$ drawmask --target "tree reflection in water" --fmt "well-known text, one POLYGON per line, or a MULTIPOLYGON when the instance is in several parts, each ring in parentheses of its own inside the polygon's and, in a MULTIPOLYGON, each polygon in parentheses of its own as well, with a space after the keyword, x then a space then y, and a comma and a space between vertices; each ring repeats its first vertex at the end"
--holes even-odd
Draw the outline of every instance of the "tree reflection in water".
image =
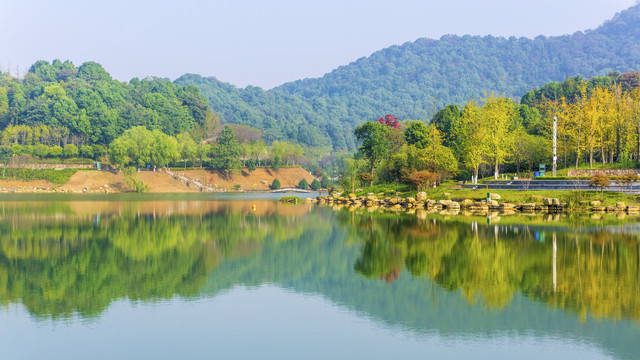
POLYGON ((640 319, 640 227, 633 224, 620 225, 613 217, 614 226, 604 226, 602 222, 590 222, 580 218, 548 217, 531 218, 487 219, 476 217, 448 217, 434 215, 423 220, 413 216, 399 216, 395 214, 373 214, 342 211, 337 215, 341 223, 358 230, 350 232, 351 241, 362 242, 361 254, 354 267, 356 272, 366 277, 393 280, 402 266, 414 277, 427 276, 445 289, 462 292, 470 304, 482 303, 489 308, 502 308, 509 305, 515 293, 519 291, 529 297, 554 307, 576 311, 583 320, 588 314, 614 319, 627 318, 640 319))

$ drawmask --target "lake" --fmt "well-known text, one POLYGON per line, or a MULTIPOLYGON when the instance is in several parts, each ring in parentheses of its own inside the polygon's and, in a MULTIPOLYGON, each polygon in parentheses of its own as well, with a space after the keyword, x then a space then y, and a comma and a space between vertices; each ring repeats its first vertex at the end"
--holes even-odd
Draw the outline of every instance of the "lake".
POLYGON ((280 204, 275 195, 124 195, 102 196, 14 195, 0 197, 0 348, 5 359, 166 359, 187 358, 348 359, 431 358, 440 359, 551 358, 574 359, 636 359, 640 342, 640 225, 637 218, 541 215, 532 216, 480 217, 431 214, 373 213, 305 204, 296 206, 280 204))

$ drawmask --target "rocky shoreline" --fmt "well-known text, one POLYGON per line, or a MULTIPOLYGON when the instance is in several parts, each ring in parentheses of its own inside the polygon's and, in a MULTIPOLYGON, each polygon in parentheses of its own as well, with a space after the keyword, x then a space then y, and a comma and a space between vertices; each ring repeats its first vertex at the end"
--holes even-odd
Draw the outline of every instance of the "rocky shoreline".
MULTIPOLYGON (((504 202, 500 203, 501 197, 497 194, 492 194, 491 199, 479 201, 465 199, 460 201, 428 199, 426 192, 418 192, 415 197, 386 197, 382 198, 372 194, 365 196, 358 196, 351 194, 344 196, 336 193, 325 196, 319 196, 315 199, 308 199, 310 201, 329 206, 336 205, 352 208, 365 208, 371 211, 382 209, 394 211, 412 211, 423 210, 429 212, 442 212, 455 215, 455 214, 484 215, 495 212, 505 215, 520 213, 530 214, 541 213, 564 213, 569 211, 568 205, 555 198, 542 198, 542 203, 522 203, 516 204, 504 202)), ((596 213, 625 213, 631 215, 640 215, 640 206, 628 206, 623 202, 619 202, 614 206, 605 207, 598 201, 592 201, 586 210, 596 213)))

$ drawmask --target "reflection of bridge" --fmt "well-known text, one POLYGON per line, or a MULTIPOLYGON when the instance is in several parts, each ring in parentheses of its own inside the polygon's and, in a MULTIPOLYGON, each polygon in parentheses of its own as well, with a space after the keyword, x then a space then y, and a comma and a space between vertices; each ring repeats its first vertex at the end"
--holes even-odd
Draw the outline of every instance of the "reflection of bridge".
POLYGON ((294 188, 282 188, 271 191, 274 193, 285 193, 289 192, 294 193, 315 193, 318 191, 313 191, 304 189, 294 188))

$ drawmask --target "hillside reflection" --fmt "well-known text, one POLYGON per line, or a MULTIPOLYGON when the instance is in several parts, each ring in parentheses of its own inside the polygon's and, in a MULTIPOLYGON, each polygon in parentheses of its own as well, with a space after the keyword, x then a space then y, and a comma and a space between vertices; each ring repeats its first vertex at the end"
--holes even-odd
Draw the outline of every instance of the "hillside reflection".
MULTIPOLYGON (((461 292, 468 305, 500 311, 511 305, 515 296, 522 296, 552 308, 565 309, 584 321, 590 316, 612 319, 640 319, 640 226, 614 218, 594 221, 582 218, 487 218, 375 214, 317 208, 313 205, 289 206, 270 201, 180 201, 0 202, 0 304, 22 303, 33 316, 40 318, 97 317, 115 300, 155 301, 176 296, 187 298, 208 296, 240 284, 253 285, 272 283, 293 288, 297 291, 313 291, 329 297, 340 303, 357 306, 375 301, 364 296, 380 286, 396 286, 392 295, 406 309, 412 308, 407 302, 421 303, 424 299, 401 297, 426 284, 433 284, 448 292, 461 292), (411 281, 398 281, 406 276, 411 281)), ((368 307, 375 317, 384 312, 382 305, 368 307)), ((416 318, 415 314, 394 314, 401 319, 416 318)))
POLYGON ((0 211, 0 304, 23 303, 32 314, 38 317, 64 318, 76 314, 86 317, 98 315, 115 299, 149 300, 166 299, 174 296, 193 297, 200 296, 200 290, 208 275, 225 258, 243 257, 258 251, 265 240, 280 241, 296 238, 305 226, 303 214, 309 211, 309 207, 287 207, 272 201, 248 202, 102 202, 2 203, 0 211))

